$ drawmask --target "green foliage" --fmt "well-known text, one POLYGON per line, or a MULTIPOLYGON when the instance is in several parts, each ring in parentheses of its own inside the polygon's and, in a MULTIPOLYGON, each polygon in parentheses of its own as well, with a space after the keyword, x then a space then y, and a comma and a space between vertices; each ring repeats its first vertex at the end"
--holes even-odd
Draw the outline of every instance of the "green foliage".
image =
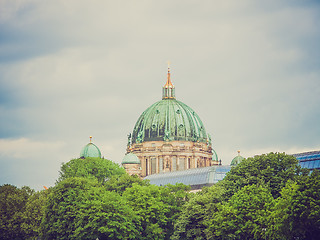
POLYGON ((28 187, 23 187, 20 189, 14 186, 7 184, 0 186, 0 239, 22 239, 26 238, 24 232, 20 227, 23 222, 23 213, 25 210, 25 206, 27 202, 29 197, 35 192, 28 187))
POLYGON ((199 192, 192 197, 189 201, 185 203, 179 216, 175 224, 175 232, 171 239, 199 239, 206 239, 206 230, 209 224, 213 214, 217 211, 221 201, 224 190, 221 186, 216 185, 209 188, 204 188, 202 192, 199 192))
POLYGON ((266 235, 267 221, 269 215, 274 204, 274 200, 268 188, 262 186, 252 185, 247 185, 234 194, 228 202, 221 205, 220 211, 215 213, 212 218, 212 223, 209 227, 209 231, 211 232, 215 239, 264 239, 266 235))
POLYGON ((126 189, 132 187, 134 183, 135 183, 142 186, 146 186, 150 185, 149 182, 149 180, 143 180, 139 177, 136 175, 122 174, 124 175, 117 176, 113 176, 106 182, 104 186, 108 191, 112 191, 116 192, 121 195, 126 189))
POLYGON ((292 225, 292 229, 295 238, 304 239, 314 240, 319 239, 320 233, 320 174, 318 170, 314 170, 310 176, 305 176, 299 183, 299 187, 296 192, 296 193, 292 199, 290 207, 291 211, 292 225))
POLYGON ((30 196, 25 206, 25 209, 22 216, 23 221, 20 227, 24 233, 26 237, 26 239, 35 239, 41 234, 41 230, 40 226, 42 219, 44 215, 45 205, 47 197, 48 191, 44 190, 44 191, 37 192, 30 196))
POLYGON ((43 236, 47 239, 135 239, 137 232, 134 226, 133 221, 135 217, 132 211, 121 196, 116 193, 107 191, 99 184, 97 180, 92 180, 85 178, 69 178, 61 182, 51 189, 48 198, 45 211, 45 215, 42 222, 43 236))
POLYGON ((155 185, 143 186, 134 183, 132 187, 126 189, 123 195, 127 200, 128 205, 132 207, 134 213, 137 217, 136 226, 140 233, 139 239, 168 239, 173 230, 173 221, 176 219, 178 211, 179 213, 183 204, 188 195, 186 191, 190 188, 182 184, 174 186, 171 185, 162 187, 156 186, 155 185))
POLYGON ((103 183, 113 176, 118 176, 122 175, 126 173, 124 169, 117 164, 111 161, 106 159, 96 158, 87 158, 83 159, 73 159, 66 163, 61 165, 60 175, 58 181, 59 182, 72 177, 96 178, 100 183, 103 183))
POLYGON ((301 168, 297 165, 299 161, 294 157, 290 155, 286 155, 285 153, 271 153, 257 156, 251 158, 245 159, 239 164, 231 169, 231 170, 226 176, 222 183, 227 191, 226 194, 226 198, 228 199, 241 188, 247 185, 258 184, 262 184, 268 187, 275 198, 281 195, 280 194, 281 189, 285 186, 288 180, 296 180, 301 172, 301 168))
POLYGON ((298 239, 318 239, 320 235, 320 173, 315 170, 311 174, 297 166, 297 161, 294 157, 281 153, 272 153, 243 160, 240 164, 232 168, 224 180, 195 194, 189 194, 190 187, 181 184, 161 186, 150 185, 148 181, 126 174, 124 169, 111 161, 98 158, 74 159, 61 166, 60 176, 55 186, 46 191, 35 192, 27 187, 18 188, 11 185, 0 186, 0 239, 35 239, 39 237, 43 239, 184 239, 281 239, 285 240, 298 239))
POLYGON ((173 235, 174 229, 174 224, 178 218, 183 208, 184 204, 188 201, 190 196, 189 192, 191 189, 191 187, 183 184, 181 183, 177 183, 179 184, 173 185, 169 184, 162 187, 161 186, 162 194, 162 200, 169 208, 169 213, 167 214, 168 220, 166 225, 164 228, 164 239, 171 239, 169 238, 173 235))
POLYGON ((272 213, 270 216, 270 221, 267 234, 270 238, 287 239, 319 239, 320 233, 320 175, 319 171, 315 170, 309 175, 304 175, 299 177, 299 182, 289 181, 285 187, 281 191, 281 196, 276 200, 276 204, 272 213))
POLYGON ((281 239, 285 240, 293 239, 293 233, 291 213, 291 205, 296 195, 299 185, 295 182, 289 180, 284 188, 280 192, 280 197, 275 200, 275 204, 271 213, 268 218, 268 225, 266 229, 266 234, 269 239, 281 239))

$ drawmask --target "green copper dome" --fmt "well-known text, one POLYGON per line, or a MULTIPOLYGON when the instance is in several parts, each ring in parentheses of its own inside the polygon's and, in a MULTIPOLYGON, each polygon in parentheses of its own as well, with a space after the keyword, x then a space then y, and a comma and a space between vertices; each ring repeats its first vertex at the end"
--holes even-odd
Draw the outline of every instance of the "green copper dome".
POLYGON ((122 161, 122 164, 140 164, 140 160, 139 159, 136 155, 132 153, 127 153, 129 154, 126 154, 122 161))
POLYGON ((141 115, 135 125, 132 136, 132 143, 139 143, 147 141, 171 141, 176 140, 180 141, 205 142, 209 141, 203 124, 196 112, 185 104, 175 99, 175 94, 174 87, 170 79, 170 71, 169 69, 167 82, 163 88, 163 96, 162 100, 155 103, 145 110, 141 115))
POLYGON ((90 142, 91 143, 89 143, 82 149, 80 154, 80 158, 84 158, 91 157, 101 158, 101 153, 98 147, 94 144, 90 142))
POLYGON ((230 165, 234 165, 233 166, 238 164, 245 158, 240 155, 240 151, 238 151, 238 156, 234 157, 233 160, 232 160, 230 165))

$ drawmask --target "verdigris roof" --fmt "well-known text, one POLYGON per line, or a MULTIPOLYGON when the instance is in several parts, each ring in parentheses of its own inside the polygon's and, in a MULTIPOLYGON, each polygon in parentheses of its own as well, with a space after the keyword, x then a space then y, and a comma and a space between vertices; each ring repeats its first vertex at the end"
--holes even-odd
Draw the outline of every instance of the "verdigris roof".
POLYGON ((166 83, 163 88, 163 99, 153 104, 142 113, 135 125, 132 136, 132 143, 140 143, 146 141, 171 141, 176 140, 180 141, 207 142, 208 140, 207 134, 204 126, 200 118, 195 111, 185 104, 175 99, 175 94, 174 87, 170 79, 170 70, 168 70, 168 78, 166 83))
POLYGON ((90 142, 91 143, 89 143, 85 146, 83 148, 80 153, 80 158, 94 157, 101 158, 101 153, 98 147, 94 144, 90 142))
POLYGON ((207 135, 203 124, 198 115, 187 105, 175 99, 171 99, 164 99, 155 103, 142 113, 135 125, 132 136, 133 143, 137 143, 147 141, 164 141, 168 140, 193 141, 207 142, 207 135))
POLYGON ((140 164, 140 161, 138 157, 133 153, 129 153, 125 155, 122 161, 122 164, 140 164))
POLYGON ((233 160, 232 160, 230 165, 231 165, 233 166, 238 164, 245 158, 240 155, 240 151, 238 151, 238 156, 234 157, 233 160))

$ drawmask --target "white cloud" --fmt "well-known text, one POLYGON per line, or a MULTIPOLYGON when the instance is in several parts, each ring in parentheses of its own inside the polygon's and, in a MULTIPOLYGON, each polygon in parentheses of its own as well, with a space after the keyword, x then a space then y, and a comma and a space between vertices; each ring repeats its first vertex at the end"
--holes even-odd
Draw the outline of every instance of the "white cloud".
POLYGON ((0 139, 0 164, 1 162, 0 184, 6 184, 4 183, 14 184, 20 186, 27 185, 40 190, 43 185, 52 186, 57 178, 61 163, 68 161, 68 152, 66 149, 66 143, 62 142, 51 142, 35 141, 31 139, 23 138, 17 139, 0 139))
POLYGON ((46 155, 51 155, 56 153, 61 152, 61 150, 65 145, 65 143, 61 142, 51 142, 33 141, 30 139, 25 138, 21 138, 19 139, 0 139, 0 149, 2 157, 12 157, 16 159, 19 159, 30 158, 31 162, 33 159, 33 157, 37 157, 33 160, 36 161, 40 158, 45 157, 41 154, 45 151, 46 155))
MULTIPOLYGON (((320 114, 318 107, 320 88, 318 81, 320 74, 318 67, 320 53, 316 48, 320 39, 320 31, 317 27, 319 16, 319 5, 312 6, 284 1, 269 1, 265 3, 253 1, 205 1, 201 4, 194 1, 163 1, 159 2, 135 1, 92 1, 34 1, 1 1, 0 10, 0 118, 1 156, 12 157, 12 164, 7 160, 11 178, 22 179, 13 169, 18 165, 27 166, 29 162, 37 161, 39 172, 46 174, 46 164, 59 163, 50 169, 50 178, 41 178, 53 183, 61 162, 77 157, 81 149, 88 141, 88 136, 94 136, 94 141, 106 158, 120 162, 125 152, 127 138, 139 116, 148 106, 161 99, 161 89, 166 79, 166 60, 172 61, 172 79, 176 87, 177 99, 189 105, 199 114, 208 132, 213 136, 215 149, 223 162, 230 162, 240 149, 244 157, 267 151, 285 151, 309 149, 317 149, 320 130, 317 124, 320 114), (21 149, 10 147, 20 143, 21 149), (39 160, 46 155, 46 161, 39 160), (38 151, 28 151, 29 147, 38 151)), ((16 179, 16 184, 23 184, 16 179)))

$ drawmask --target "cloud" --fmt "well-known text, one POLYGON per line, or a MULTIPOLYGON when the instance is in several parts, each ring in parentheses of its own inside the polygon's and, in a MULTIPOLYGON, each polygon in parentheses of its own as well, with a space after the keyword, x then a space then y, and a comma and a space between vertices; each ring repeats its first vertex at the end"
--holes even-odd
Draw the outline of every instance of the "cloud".
POLYGON ((0 115, 1 159, 5 156, 9 177, 5 178, 16 184, 35 183, 34 174, 26 173, 23 182, 14 169, 18 166, 25 166, 36 159, 41 163, 35 168, 46 176, 47 167, 39 160, 46 156, 51 165, 59 161, 47 178, 38 176, 44 182, 54 182, 61 162, 77 157, 91 134, 105 157, 119 163, 125 153, 127 137, 141 113, 150 105, 161 99, 161 89, 166 79, 166 61, 171 60, 172 80, 176 87, 176 98, 192 107, 199 115, 214 141, 214 147, 224 163, 229 163, 239 149, 244 157, 267 151, 313 150, 319 148, 318 138, 320 129, 317 125, 320 114, 318 109, 320 87, 318 83, 320 54, 318 46, 320 40, 319 15, 319 5, 315 2, 269 1, 264 3, 253 1, 205 1, 201 4, 191 1, 132 2, 128 1, 113 2, 109 1, 51 1, 30 0, 26 1, 0 1, 0 115), (26 151, 35 147, 39 151, 26 151), (12 148, 16 143, 20 148, 12 148))
POLYGON ((0 139, 0 148, 1 176, 0 180, 1 184, 7 183, 19 186, 29 186, 36 187, 39 191, 43 185, 51 186, 57 178, 60 165, 67 156, 65 154, 65 142, 50 142, 36 141, 25 138, 20 138, 18 139, 0 139))

